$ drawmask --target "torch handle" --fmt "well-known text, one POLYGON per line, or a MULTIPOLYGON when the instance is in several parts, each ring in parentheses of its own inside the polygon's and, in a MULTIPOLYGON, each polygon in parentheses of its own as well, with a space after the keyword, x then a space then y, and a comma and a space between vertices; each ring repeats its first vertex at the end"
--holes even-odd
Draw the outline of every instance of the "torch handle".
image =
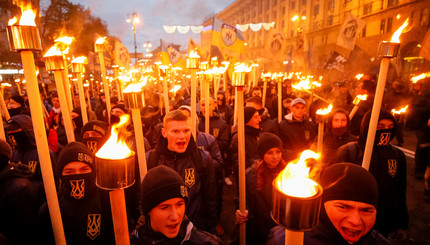
POLYGON ((324 127, 324 122, 322 119, 318 124, 318 130, 317 147, 317 152, 320 154, 322 154, 323 143, 324 127))
POLYGON ((91 99, 89 93, 89 89, 88 87, 86 91, 85 89, 86 96, 88 101, 88 111, 92 111, 91 99))
POLYGON ((197 140, 196 129, 196 90, 197 82, 196 71, 195 69, 191 69, 191 130, 194 137, 195 141, 197 140))
POLYGON ((111 105, 110 100, 110 94, 109 85, 106 76, 106 70, 105 65, 103 52, 99 52, 99 56, 102 80, 103 82, 103 88, 105 95, 106 104, 106 108, 108 120, 109 124, 110 122, 111 105))
POLYGON ((57 91, 60 102, 60 106, 66 133, 67 139, 68 139, 68 143, 73 142, 75 141, 75 137, 74 134, 72 121, 71 117, 71 113, 69 110, 64 86, 63 85, 62 76, 62 72, 59 70, 55 70, 54 73, 54 78, 56 83, 57 91))
POLYGON ((374 143, 376 132, 376 128, 378 123, 379 117, 383 96, 390 60, 389 58, 383 58, 380 65, 380 70, 378 78, 378 81, 373 104, 367 137, 364 154, 363 158, 362 167, 369 170, 371 157, 372 155, 374 143))
POLYGON ((140 110, 138 109, 133 109, 131 110, 132 114, 132 118, 134 127, 134 131, 136 140, 136 145, 138 161, 139 165, 140 175, 140 183, 142 183, 142 181, 145 175, 146 175, 147 169, 146 157, 144 141, 142 126, 140 115, 140 110))
POLYGON ((67 64, 64 58, 64 65, 65 69, 61 70, 62 80, 66 98, 67 104, 67 106, 70 112, 73 110, 73 105, 71 92, 69 79, 68 75, 67 64))
POLYGON ((262 105, 264 107, 265 107, 266 101, 267 85, 267 81, 264 81, 263 90, 262 105))
POLYGON ((349 115, 349 119, 351 120, 353 118, 359 107, 358 105, 355 105, 351 111, 349 115))
POLYGON ((87 113, 85 100, 85 96, 82 79, 82 75, 81 73, 77 73, 77 79, 79 94, 80 104, 82 117, 83 123, 84 126, 88 121, 88 117, 87 113))
POLYGON ((170 110, 169 103, 169 97, 167 85, 167 79, 168 78, 164 77, 163 82, 163 90, 164 98, 165 112, 166 116, 168 114, 170 110))
POLYGON ((277 82, 278 86, 278 123, 281 123, 282 119, 282 82, 277 82))
POLYGON ((7 107, 4 100, 4 92, 2 88, 0 91, 1 91, 0 98, 0 106, 2 113, 4 116, 6 121, 10 119, 10 115, 7 109, 7 107))
POLYGON ((205 133, 209 134, 210 130, 210 122, 209 107, 210 101, 209 103, 210 89, 210 85, 207 79, 204 83, 205 99, 205 133))
POLYGON ((115 236, 116 245, 129 245, 130 243, 128 227, 126 207, 125 200, 124 189, 120 189, 109 192, 111 207, 112 216, 115 236))
MULTIPOLYGON (((246 179, 245 172, 245 130, 244 119, 243 96, 243 87, 236 87, 236 95, 237 101, 236 108, 237 106, 238 134, 238 164, 239 170, 238 168, 239 178, 239 208, 242 213, 245 213, 246 207, 246 182, 245 177, 246 179)), ((246 245, 246 223, 242 223, 240 226, 240 245, 246 245)))
POLYGON ((285 245, 303 245, 304 239, 304 232, 299 232, 293 231, 286 229, 285 230, 285 245))
POLYGON ((32 117, 31 117, 33 126, 39 160, 43 181, 46 196, 55 240, 56 244, 61 245, 66 244, 61 215, 54 178, 49 150, 43 117, 41 100, 40 99, 40 95, 34 62, 34 57, 32 51, 22 51, 21 54, 22 62, 24 70, 24 75, 27 81, 29 104, 32 117))

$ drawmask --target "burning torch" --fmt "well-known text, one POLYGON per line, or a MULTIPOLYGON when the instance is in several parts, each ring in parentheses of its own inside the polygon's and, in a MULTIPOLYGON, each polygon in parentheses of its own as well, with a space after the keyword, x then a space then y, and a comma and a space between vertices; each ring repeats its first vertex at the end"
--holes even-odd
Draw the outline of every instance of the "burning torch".
POLYGON ((102 189, 109 190, 109 193, 116 244, 126 245, 130 244, 125 200, 124 189, 129 187, 135 183, 135 153, 128 148, 123 138, 121 138, 121 129, 126 124, 129 119, 129 115, 128 114, 121 116, 119 123, 112 126, 110 138, 106 142, 95 155, 96 183, 97 186, 102 189))
POLYGON ((363 94, 365 95, 358 95, 354 98, 353 102, 354 106, 349 115, 349 119, 351 120, 359 108, 359 105, 361 101, 363 101, 367 100, 367 94, 363 94))
MULTIPOLYGON (((88 121, 88 117, 86 107, 85 98, 85 94, 83 86, 82 76, 85 71, 85 63, 87 59, 85 56, 81 56, 72 60, 72 72, 76 74, 78 86, 79 95, 81 111, 82 115, 83 125, 85 125, 88 121)), ((90 99, 89 102, 90 104, 90 99)))
POLYGON ((20 52, 25 76, 27 83, 29 101, 32 121, 41 171, 52 225, 55 240, 56 244, 66 244, 60 210, 57 196, 48 144, 45 128, 38 84, 34 62, 34 57, 32 51, 38 51, 42 50, 40 38, 38 30, 34 21, 36 15, 31 8, 23 10, 19 23, 16 17, 10 20, 7 27, 7 31, 10 49, 15 52, 20 52))
POLYGON ((63 80, 62 70, 66 69, 65 64, 63 60, 63 56, 60 50, 55 45, 49 49, 44 56, 45 62, 46 70, 54 72, 54 79, 56 84, 58 96, 60 101, 61 112, 63 116, 64 124, 67 138, 69 143, 75 141, 75 137, 74 132, 70 111, 68 106, 67 97, 65 91, 63 80))
MULTIPOLYGON (((243 90, 245 83, 245 76, 246 72, 250 72, 251 68, 246 67, 244 63, 240 63, 239 65, 235 66, 233 74, 232 84, 236 89, 236 94, 237 102, 234 106, 237 108, 238 132, 238 155, 239 189, 239 210, 243 213, 245 213, 246 207, 246 202, 245 167, 245 131, 243 99, 243 90)), ((242 223, 240 226, 240 245, 246 245, 246 224, 242 223)))
POLYGON ((106 104, 106 108, 107 112, 108 122, 110 122, 111 105, 110 100, 110 93, 108 81, 106 77, 106 70, 104 56, 103 52, 104 54, 105 49, 104 45, 106 41, 105 37, 103 38, 98 38, 95 43, 95 50, 99 55, 101 74, 101 75, 103 82, 106 104))
POLYGON ((318 109, 316 113, 317 117, 318 125, 318 129, 317 148, 317 152, 320 154, 322 154, 323 142, 324 128, 324 124, 326 120, 326 116, 330 113, 333 107, 331 104, 326 108, 324 109, 318 109))
POLYGON ((196 71, 199 66, 199 63, 200 57, 196 51, 191 51, 188 56, 187 63, 187 68, 191 70, 191 122, 191 129, 195 140, 197 139, 196 130, 196 92, 197 80, 196 71))
POLYGON ((274 75, 276 78, 278 90, 278 122, 279 124, 282 120, 282 92, 283 74, 281 73, 277 73, 279 74, 274 74, 274 75))
POLYGON ((60 50, 63 57, 63 60, 65 69, 61 69, 62 79, 63 85, 65 89, 65 93, 67 97, 68 107, 71 112, 73 109, 73 104, 74 100, 72 98, 72 93, 73 89, 70 89, 70 83, 68 71, 68 67, 67 63, 66 54, 68 54, 69 50, 69 46, 70 46, 74 39, 73 37, 64 36, 55 40, 57 48, 60 50))
POLYGON ((263 89, 262 106, 265 107, 266 100, 267 86, 268 81, 271 76, 272 76, 271 73, 267 73, 265 74, 263 73, 261 74, 263 78, 263 89))
POLYGON ((369 169, 373 148, 376 132, 377 125, 382 102, 386 79, 390 62, 390 58, 393 58, 397 56, 400 44, 399 38, 403 30, 408 24, 408 18, 399 29, 394 33, 390 42, 384 41, 380 43, 378 51, 378 55, 382 57, 378 79, 370 121, 369 126, 368 134, 365 147, 362 165, 365 169, 369 169))
POLYGON ((272 215, 273 220, 285 229, 285 245, 302 245, 304 238, 304 232, 312 229, 317 226, 319 217, 323 188, 313 180, 309 178, 309 167, 306 166, 306 160, 310 158, 318 159, 320 155, 308 150, 302 153, 298 162, 290 162, 285 169, 280 172, 273 182, 272 197, 273 202, 272 215))

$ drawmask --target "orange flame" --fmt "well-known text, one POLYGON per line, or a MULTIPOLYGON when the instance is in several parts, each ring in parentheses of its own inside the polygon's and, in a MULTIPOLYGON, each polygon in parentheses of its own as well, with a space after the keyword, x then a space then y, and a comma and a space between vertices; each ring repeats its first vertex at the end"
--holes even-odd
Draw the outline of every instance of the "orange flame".
POLYGON ((79 56, 81 57, 78 57, 74 59, 73 59, 71 63, 78 63, 83 64, 87 61, 87 57, 83 56, 79 56))
POLYGON ((359 74, 358 74, 354 77, 358 80, 359 80, 365 75, 361 73, 359 74))
POLYGON ((398 110, 394 109, 391 110, 391 111, 393 115, 396 114, 400 115, 401 114, 405 113, 407 111, 408 105, 398 110))
POLYGON ((96 44, 102 44, 106 41, 106 37, 101 37, 97 39, 95 43, 96 44))
POLYGON ((285 194, 290 196, 301 197, 311 197, 317 193, 317 188, 318 184, 313 180, 309 178, 309 172, 310 168, 306 166, 306 160, 310 158, 319 159, 320 155, 314 152, 309 150, 305 150, 301 155, 297 163, 291 162, 287 165, 285 169, 281 171, 279 175, 276 177, 275 182, 278 189, 285 194))
POLYGON ((18 22, 17 17, 13 17, 12 19, 9 19, 8 24, 8 26, 12 26, 18 22))
POLYGON ((120 132, 122 127, 129 121, 130 117, 128 114, 126 114, 120 117, 120 122, 112 126, 110 138, 105 143, 96 154, 96 157, 106 159, 123 159, 129 157, 132 153, 126 144, 123 138, 119 137, 120 132))
POLYGON ((145 77, 142 82, 138 83, 132 83, 127 86, 124 90, 123 93, 140 92, 142 91, 142 87, 144 87, 145 86, 147 82, 147 78, 145 77))
MULTIPOLYGON (((32 8, 31 4, 27 3, 29 4, 24 4, 20 6, 22 14, 19 21, 19 25, 26 26, 36 26, 35 21, 36 14, 34 10, 32 8)), ((11 26, 17 23, 17 18, 15 17, 11 19, 10 19, 8 23, 9 26, 11 26)))
POLYGON ((421 80, 425 78, 430 77, 430 72, 426 73, 423 73, 417 76, 411 78, 412 82, 412 83, 416 83, 421 80))
POLYGON ((189 56, 187 57, 192 58, 200 58, 200 57, 196 51, 190 51, 189 56))
POLYGON ((57 46, 53 45, 55 46, 53 46, 45 53, 44 57, 58 56, 62 56, 62 54, 60 50, 59 50, 57 46))
POLYGON ((401 25, 399 29, 394 33, 390 42, 395 43, 400 43, 400 39, 399 39, 401 34, 405 28, 406 28, 408 24, 409 18, 407 18, 405 22, 401 25))
POLYGON ((310 85, 308 78, 307 80, 302 80, 297 84, 293 84, 292 87, 299 90, 305 89, 309 89, 311 88, 310 85))
POLYGON ((331 103, 327 108, 322 109, 318 109, 316 113, 316 114, 321 115, 326 115, 331 112, 331 111, 333 107, 331 103))
POLYGON ((169 92, 176 93, 181 87, 181 85, 174 85, 174 87, 170 90, 169 91, 169 92))
POLYGON ((367 94, 363 94, 365 95, 357 95, 356 97, 359 99, 364 101, 367 100, 367 94))
POLYGON ((250 72, 252 68, 245 65, 247 64, 243 63, 240 63, 236 65, 235 64, 234 71, 235 72, 250 72))

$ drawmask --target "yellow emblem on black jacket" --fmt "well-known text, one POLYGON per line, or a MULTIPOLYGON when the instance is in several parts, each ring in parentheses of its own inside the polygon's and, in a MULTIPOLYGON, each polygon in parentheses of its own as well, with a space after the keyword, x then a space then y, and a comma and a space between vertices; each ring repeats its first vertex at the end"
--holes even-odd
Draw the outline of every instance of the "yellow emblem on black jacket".
POLYGON ((88 214, 87 225, 87 236, 91 238, 93 240, 100 234, 101 226, 101 214, 88 214))
POLYGON ((397 161, 394 159, 388 159, 388 173, 394 178, 396 176, 397 172, 397 161))
POLYGON ((71 188, 72 186, 70 195, 76 199, 81 199, 84 197, 85 187, 85 183, 84 179, 80 179, 82 180, 70 180, 71 188))
POLYGON ((189 189, 190 188, 195 184, 195 173, 194 168, 188 168, 190 169, 185 169, 185 183, 189 189))

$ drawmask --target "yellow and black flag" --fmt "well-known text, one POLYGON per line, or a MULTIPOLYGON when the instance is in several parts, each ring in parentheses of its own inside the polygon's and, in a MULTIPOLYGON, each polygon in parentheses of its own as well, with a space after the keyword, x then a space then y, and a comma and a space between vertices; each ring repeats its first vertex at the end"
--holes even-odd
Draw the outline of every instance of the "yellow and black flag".
POLYGON ((169 44, 160 39, 161 53, 161 61, 163 65, 168 65, 170 64, 174 67, 180 67, 184 69, 186 68, 186 60, 183 56, 179 51, 180 45, 173 44, 171 43, 169 44))

